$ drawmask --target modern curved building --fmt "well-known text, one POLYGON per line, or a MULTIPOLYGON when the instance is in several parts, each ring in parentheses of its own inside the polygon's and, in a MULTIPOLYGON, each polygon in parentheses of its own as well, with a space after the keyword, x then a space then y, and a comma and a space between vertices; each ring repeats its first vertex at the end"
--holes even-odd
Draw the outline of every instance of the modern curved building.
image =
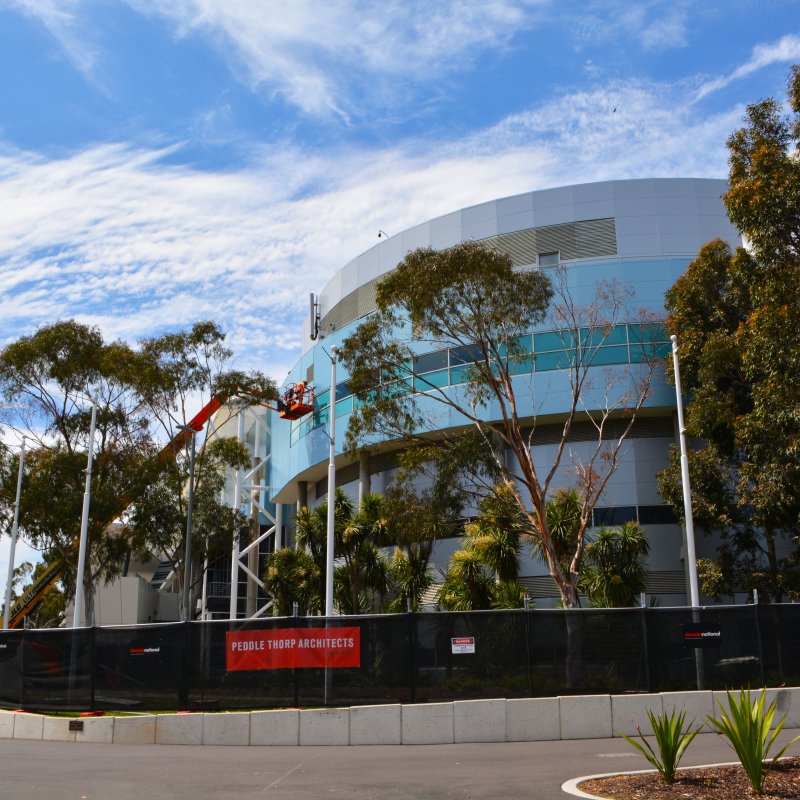
MULTIPOLYGON (((564 265, 575 301, 588 302, 600 280, 617 280, 634 290, 633 304, 663 318, 664 295, 706 241, 719 237, 737 247, 741 237, 728 220, 721 198, 726 189, 725 181, 702 179, 649 179, 605 182, 548 189, 494 200, 431 220, 385 239, 341 268, 320 292, 303 327, 303 353, 285 382, 308 381, 316 390, 315 413, 290 423, 271 424, 270 475, 271 498, 279 510, 278 528, 289 535, 290 516, 284 505, 314 505, 326 498, 330 414, 336 414, 337 483, 355 498, 363 491, 382 491, 391 480, 394 466, 391 449, 353 464, 340 454, 353 399, 340 364, 335 388, 330 387, 330 346, 339 345, 375 307, 375 284, 410 251, 419 247, 446 248, 464 240, 476 240, 509 254, 518 269, 564 265)), ((656 475, 666 464, 668 446, 676 441, 674 389, 665 382, 662 370, 657 373, 652 392, 602 500, 595 509, 595 524, 615 524, 637 518, 645 528, 651 544, 649 590, 671 604, 683 604, 686 590, 681 529, 657 492, 656 475)), ((529 333, 525 345, 532 355, 521 372, 519 394, 532 418, 538 418, 533 455, 547 464, 558 439, 568 397, 562 340, 545 322, 529 333)), ((632 319, 616 326, 597 353, 597 366, 643 362, 641 327, 632 319)), ((455 387, 465 381, 464 357, 454 349, 428 352, 418 347, 417 367, 434 387, 455 387)), ((524 559, 522 578, 542 606, 557 594, 544 564, 524 559)), ((595 441, 592 431, 577 424, 569 445, 577 457, 595 441)), ((435 552, 434 562, 443 569, 457 540, 442 543, 435 552)), ((436 419, 440 430, 461 423, 446 412, 436 419)), ((566 463, 557 480, 565 488, 574 482, 566 463)), ((699 541, 698 554, 711 553, 711 544, 699 541)), ((603 400, 590 393, 583 400, 590 406, 603 400)))

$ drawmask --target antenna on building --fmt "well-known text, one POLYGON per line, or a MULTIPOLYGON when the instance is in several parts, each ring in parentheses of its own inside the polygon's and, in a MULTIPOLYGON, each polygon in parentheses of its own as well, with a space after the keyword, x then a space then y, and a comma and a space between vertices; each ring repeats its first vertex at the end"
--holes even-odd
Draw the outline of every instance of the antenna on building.
POLYGON ((309 296, 310 306, 310 339, 315 340, 318 338, 320 325, 319 300, 315 293, 311 292, 309 296))

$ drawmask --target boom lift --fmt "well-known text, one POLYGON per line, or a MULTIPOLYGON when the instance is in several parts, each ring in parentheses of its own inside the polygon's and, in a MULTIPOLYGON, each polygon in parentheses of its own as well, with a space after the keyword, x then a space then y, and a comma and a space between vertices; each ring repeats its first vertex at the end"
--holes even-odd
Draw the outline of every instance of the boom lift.
MULTIPOLYGON (((29 589, 11 606, 8 627, 10 629, 21 627, 26 616, 32 612, 63 573, 63 563, 57 560, 49 566, 29 589)), ((314 389, 304 381, 287 385, 274 406, 256 399, 257 404, 277 412, 279 417, 286 420, 295 420, 312 412, 314 408, 314 389)), ((219 394, 212 397, 210 401, 187 423, 187 427, 200 432, 208 421, 233 395, 254 400, 254 395, 243 388, 234 395, 219 394)), ((185 430, 180 431, 168 442, 156 456, 158 460, 172 457, 185 446, 188 436, 185 430)), ((132 502, 130 498, 122 495, 114 518, 116 519, 132 502)), ((72 549, 77 551, 79 542, 75 542, 72 549)))

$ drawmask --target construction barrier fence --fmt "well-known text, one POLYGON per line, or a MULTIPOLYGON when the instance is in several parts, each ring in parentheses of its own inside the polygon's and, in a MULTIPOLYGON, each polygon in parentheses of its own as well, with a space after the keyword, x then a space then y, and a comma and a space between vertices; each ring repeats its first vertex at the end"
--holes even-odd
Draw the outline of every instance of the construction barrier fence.
POLYGON ((199 710, 361 705, 580 694, 648 692, 789 685, 800 686, 800 604, 717 606, 697 610, 678 608, 475 611, 323 618, 317 617, 156 624, 99 628, 0 631, 0 707, 32 710, 199 710))

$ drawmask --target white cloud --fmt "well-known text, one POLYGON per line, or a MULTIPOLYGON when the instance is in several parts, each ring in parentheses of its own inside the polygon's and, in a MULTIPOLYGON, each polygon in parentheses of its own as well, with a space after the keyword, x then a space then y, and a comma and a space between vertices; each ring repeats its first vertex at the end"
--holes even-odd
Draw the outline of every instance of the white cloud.
POLYGON ((365 0, 293 0, 289 3, 258 0, 174 0, 168 4, 158 0, 127 0, 140 13, 160 16, 172 24, 178 36, 199 35, 209 40, 249 86, 276 93, 309 114, 338 114, 345 117, 359 113, 356 98, 367 92, 372 105, 391 105, 394 95, 405 95, 413 81, 434 78, 461 69, 484 49, 503 47, 517 32, 534 24, 537 8, 548 0, 444 0, 433 4, 419 0, 387 0, 379 5, 365 0))
POLYGON ((800 61, 800 35, 792 34, 787 34, 774 43, 760 44, 753 48, 751 57, 743 64, 726 76, 716 78, 703 84, 697 93, 695 100, 699 100, 739 79, 743 78, 769 65, 777 63, 784 63, 800 61))
POLYGON ((150 150, 123 144, 94 147, 58 160, 18 151, 0 153, 0 295, 4 309, 0 341, 8 341, 56 319, 74 317, 100 326, 107 337, 137 338, 187 326, 197 319, 213 317, 227 330, 241 363, 281 377, 296 357, 308 290, 319 290, 339 267, 375 243, 378 228, 394 233, 432 217, 500 196, 561 184, 615 178, 680 175, 721 177, 726 171, 724 141, 741 116, 741 107, 712 117, 696 118, 683 90, 660 84, 622 82, 560 97, 471 136, 445 144, 419 141, 382 149, 306 153, 286 142, 253 152, 251 164, 237 171, 205 172, 172 163, 181 154, 173 149, 150 150))
POLYGON ((685 0, 647 0, 643 3, 627 0, 595 0, 595 2, 571 4, 565 9, 560 6, 556 7, 557 12, 563 15, 572 29, 571 33, 580 46, 623 41, 626 48, 658 51, 684 47, 688 44, 687 29, 688 13, 685 0))
POLYGON ((89 43, 80 23, 79 12, 86 0, 9 0, 10 6, 28 16, 39 20, 55 40, 60 44, 68 58, 81 73, 88 78, 94 80, 97 53, 94 47, 89 43))

